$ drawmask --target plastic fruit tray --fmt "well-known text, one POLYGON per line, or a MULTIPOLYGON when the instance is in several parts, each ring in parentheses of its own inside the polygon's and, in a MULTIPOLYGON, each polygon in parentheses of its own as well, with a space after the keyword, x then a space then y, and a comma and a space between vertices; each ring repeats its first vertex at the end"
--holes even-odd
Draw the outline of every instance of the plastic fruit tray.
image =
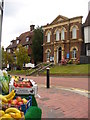
POLYGON ((30 79, 29 81, 31 82, 32 86, 28 87, 15 87, 14 84, 14 79, 12 77, 11 80, 9 84, 9 94, 14 88, 16 95, 31 95, 29 94, 34 95, 36 96, 38 91, 38 87, 36 83, 32 80, 30 79))

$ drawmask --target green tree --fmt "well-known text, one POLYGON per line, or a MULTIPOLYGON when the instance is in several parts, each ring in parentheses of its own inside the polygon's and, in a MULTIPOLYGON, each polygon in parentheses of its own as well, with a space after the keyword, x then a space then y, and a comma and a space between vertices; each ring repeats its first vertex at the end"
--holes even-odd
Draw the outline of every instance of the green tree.
POLYGON ((14 61, 14 59, 11 53, 7 53, 4 49, 4 47, 2 47, 2 67, 7 67, 7 64, 12 65, 13 65, 14 61))
POLYGON ((30 57, 28 56, 28 52, 26 48, 21 45, 19 45, 17 50, 15 52, 16 57, 17 61, 17 65, 21 68, 19 69, 23 69, 23 64, 30 62, 30 57))
POLYGON ((39 27, 39 26, 34 30, 34 34, 32 40, 32 54, 34 61, 35 64, 39 63, 37 62, 42 62, 43 60, 43 46, 42 48, 43 40, 43 32, 42 27, 39 27))

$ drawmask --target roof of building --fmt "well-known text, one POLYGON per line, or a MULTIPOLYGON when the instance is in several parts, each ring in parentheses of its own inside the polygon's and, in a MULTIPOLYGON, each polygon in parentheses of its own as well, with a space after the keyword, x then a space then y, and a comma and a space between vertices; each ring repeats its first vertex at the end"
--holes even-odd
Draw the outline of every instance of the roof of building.
POLYGON ((64 16, 60 15, 58 15, 51 23, 43 26, 41 27, 45 27, 53 25, 59 23, 66 22, 66 21, 75 19, 82 18, 82 16, 72 17, 74 18, 68 18, 64 16))
POLYGON ((9 45, 6 49, 15 48, 20 44, 24 46, 27 45, 32 44, 32 40, 31 39, 33 35, 34 32, 32 31, 28 31, 24 33, 22 33, 18 38, 17 36, 16 40, 12 40, 11 42, 13 43, 9 45), (29 37, 29 41, 26 41, 26 38, 29 37), (17 45, 17 40, 19 40, 19 43, 17 45))
POLYGON ((83 27, 90 26, 90 10, 84 24, 83 23, 83 27))

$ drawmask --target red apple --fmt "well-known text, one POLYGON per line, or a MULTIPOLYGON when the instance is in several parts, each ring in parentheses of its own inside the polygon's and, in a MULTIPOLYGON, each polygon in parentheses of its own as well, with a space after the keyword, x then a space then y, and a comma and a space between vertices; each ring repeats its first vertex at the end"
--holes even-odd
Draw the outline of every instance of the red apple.
POLYGON ((22 98, 19 96, 15 99, 19 102, 21 102, 22 98))
POLYGON ((10 100, 7 102, 11 104, 13 100, 10 100))
POLYGON ((18 102, 18 104, 19 106, 23 104, 23 102, 18 102))
POLYGON ((16 105, 18 101, 15 99, 13 100, 12 100, 11 104, 14 105, 16 105))

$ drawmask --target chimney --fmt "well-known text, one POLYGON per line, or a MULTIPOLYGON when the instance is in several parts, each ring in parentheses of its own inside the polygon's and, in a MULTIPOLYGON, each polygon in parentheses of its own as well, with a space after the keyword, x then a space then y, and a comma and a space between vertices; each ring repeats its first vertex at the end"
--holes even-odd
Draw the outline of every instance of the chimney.
POLYGON ((30 31, 33 31, 35 26, 36 25, 30 25, 30 31))

